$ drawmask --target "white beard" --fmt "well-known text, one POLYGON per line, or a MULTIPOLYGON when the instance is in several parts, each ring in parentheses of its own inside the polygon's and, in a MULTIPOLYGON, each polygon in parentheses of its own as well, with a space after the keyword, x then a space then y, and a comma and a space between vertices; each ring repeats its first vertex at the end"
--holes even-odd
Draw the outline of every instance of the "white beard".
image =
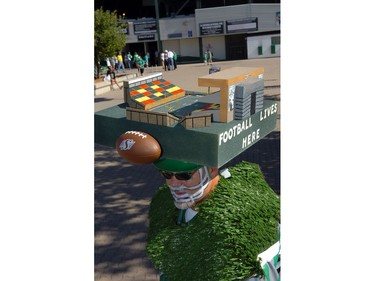
POLYGON ((207 167, 204 167, 198 170, 200 177, 200 182, 198 185, 191 187, 187 187, 183 185, 178 186, 180 187, 175 187, 168 185, 172 194, 174 201, 175 206, 179 209, 186 209, 194 206, 197 201, 200 200, 203 196, 204 191, 208 186, 210 182, 210 179, 207 167), (192 194, 186 193, 180 195, 175 192, 178 191, 184 191, 184 189, 197 190, 197 191, 192 194), (202 169, 204 169, 206 175, 202 176, 202 169))
POLYGON ((174 206, 175 204, 176 208, 181 209, 187 209, 193 207, 195 204, 194 200, 192 198, 192 201, 186 202, 182 202, 180 203, 176 201, 174 201, 174 206))

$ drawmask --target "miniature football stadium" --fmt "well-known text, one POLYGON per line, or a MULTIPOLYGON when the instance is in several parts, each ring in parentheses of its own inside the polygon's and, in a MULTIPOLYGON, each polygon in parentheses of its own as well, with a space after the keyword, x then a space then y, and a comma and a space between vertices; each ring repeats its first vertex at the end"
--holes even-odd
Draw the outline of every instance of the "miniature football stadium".
POLYGON ((95 142, 101 144, 114 147, 119 136, 128 131, 139 131, 146 132, 157 140, 161 147, 161 153, 163 157, 216 167, 222 166, 257 142, 275 129, 277 116, 278 106, 277 102, 264 99, 264 68, 236 67, 202 76, 197 79, 200 87, 217 88, 221 90, 211 93, 205 93, 189 92, 170 81, 166 81, 161 73, 156 73, 124 81, 124 102, 112 107, 95 113, 95 142))

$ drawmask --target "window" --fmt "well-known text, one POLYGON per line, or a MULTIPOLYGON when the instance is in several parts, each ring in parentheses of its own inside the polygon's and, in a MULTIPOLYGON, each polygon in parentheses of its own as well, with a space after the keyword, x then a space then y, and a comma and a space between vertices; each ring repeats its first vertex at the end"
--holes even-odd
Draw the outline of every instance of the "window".
POLYGON ((280 45, 280 36, 273 36, 275 37, 271 37, 271 45, 280 45))

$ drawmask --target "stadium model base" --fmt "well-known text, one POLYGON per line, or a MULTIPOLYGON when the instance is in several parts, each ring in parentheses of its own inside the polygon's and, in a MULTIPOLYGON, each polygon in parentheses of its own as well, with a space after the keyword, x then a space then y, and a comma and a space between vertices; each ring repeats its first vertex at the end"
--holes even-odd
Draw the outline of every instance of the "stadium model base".
POLYGON ((206 86, 212 82, 215 87, 220 87, 220 91, 211 95, 201 94, 190 94, 169 82, 162 79, 160 74, 149 77, 145 76, 143 82, 138 79, 136 84, 129 81, 128 87, 124 86, 124 103, 95 113, 95 143, 113 147, 120 135, 128 131, 137 131, 146 132, 159 142, 163 157, 215 167, 221 167, 273 131, 276 126, 278 102, 263 100, 264 85, 263 78, 263 69, 245 68, 234 68, 235 71, 227 70, 209 75, 202 78, 206 86), (168 99, 164 104, 160 98, 164 96, 168 99), (173 99, 173 92, 178 92, 178 96, 173 99), (158 103, 150 106, 154 100, 158 103), (169 83, 173 88, 168 88, 169 83), (163 84, 163 88, 159 85, 163 84))

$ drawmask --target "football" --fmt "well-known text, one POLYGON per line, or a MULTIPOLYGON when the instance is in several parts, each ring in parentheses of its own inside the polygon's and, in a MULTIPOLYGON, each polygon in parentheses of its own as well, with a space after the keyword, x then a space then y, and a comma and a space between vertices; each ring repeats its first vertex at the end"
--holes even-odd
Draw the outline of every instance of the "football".
POLYGON ((153 162, 159 158, 161 154, 161 148, 157 140, 147 133, 139 131, 127 131, 120 136, 116 141, 116 149, 119 155, 129 162, 133 164, 149 164, 153 162))

